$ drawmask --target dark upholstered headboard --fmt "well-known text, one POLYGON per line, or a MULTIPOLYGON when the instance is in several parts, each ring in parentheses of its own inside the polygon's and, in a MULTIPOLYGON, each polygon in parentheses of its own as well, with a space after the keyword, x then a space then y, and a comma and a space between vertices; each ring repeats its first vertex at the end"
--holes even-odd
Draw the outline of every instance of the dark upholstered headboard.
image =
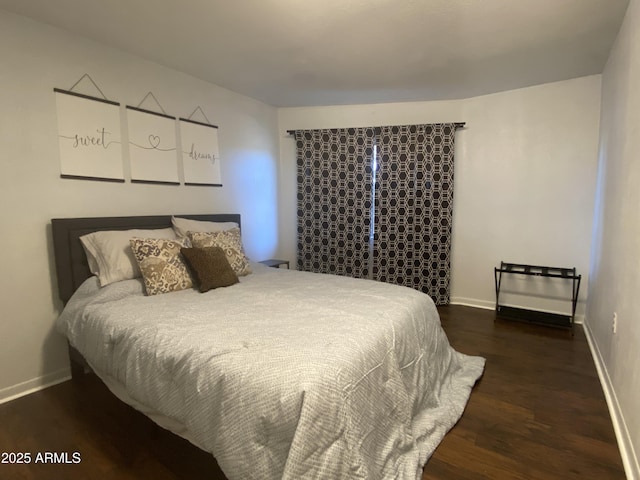
MULTIPOLYGON (((155 229, 171 227, 171 215, 157 216, 105 217, 51 219, 59 295, 62 301, 66 303, 82 282, 91 276, 84 250, 79 238, 84 235, 95 231, 112 230, 147 229, 155 229)), ((175 216, 191 219, 218 222, 236 222, 240 226, 240 214, 199 214, 197 215, 175 215, 175 216)))

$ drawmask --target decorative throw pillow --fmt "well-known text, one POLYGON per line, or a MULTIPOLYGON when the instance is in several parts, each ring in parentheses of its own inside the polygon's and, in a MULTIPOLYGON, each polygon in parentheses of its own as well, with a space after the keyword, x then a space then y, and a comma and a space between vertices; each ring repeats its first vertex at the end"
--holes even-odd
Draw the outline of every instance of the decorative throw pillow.
POLYGON ((244 252, 241 240, 240 229, 236 227, 229 230, 217 232, 188 232, 188 236, 194 248, 215 247, 221 247, 224 251, 228 261, 237 276, 242 276, 251 273, 249 261, 244 252))
POLYGON ((186 289, 193 286, 192 280, 186 265, 180 254, 180 249, 186 247, 186 242, 179 240, 132 238, 130 244, 144 280, 147 295, 153 295, 186 289))
POLYGON ((101 287, 117 281, 136 278, 142 276, 130 246, 130 238, 135 238, 177 239, 176 235, 172 228, 163 229, 142 229, 107 231, 98 231, 79 237, 85 251, 91 273, 98 276, 101 287))
POLYGON ((172 226, 176 234, 181 238, 186 237, 189 231, 202 232, 212 232, 223 231, 240 227, 236 222, 215 222, 187 219, 185 218, 172 216, 172 226))
POLYGON ((223 249, 219 247, 207 247, 203 248, 183 248, 180 250, 192 272, 201 293, 203 293, 215 288, 230 286, 239 282, 238 278, 228 261, 225 253, 223 249))

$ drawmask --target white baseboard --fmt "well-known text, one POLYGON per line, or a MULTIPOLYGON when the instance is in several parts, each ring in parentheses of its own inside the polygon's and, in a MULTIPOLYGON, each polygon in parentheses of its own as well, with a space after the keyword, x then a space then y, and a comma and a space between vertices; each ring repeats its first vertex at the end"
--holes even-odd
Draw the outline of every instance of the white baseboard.
MULTIPOLYGON (((491 301, 459 297, 451 297, 449 304, 467 306, 489 310, 495 310, 495 301, 491 301)), ((584 324, 584 315, 576 314, 575 319, 575 324, 584 324)), ((541 309, 539 310, 548 313, 552 313, 556 314, 567 315, 567 312, 561 312, 541 309)), ((509 304, 508 306, 518 308, 531 308, 521 305, 513 305, 509 304)))
POLYGON ((458 305, 474 307, 484 309, 491 310, 495 310, 495 301, 488 301, 468 298, 460 297, 450 297, 450 304, 454 305, 458 305))
POLYGON ((611 417, 626 474, 628 480, 640 480, 640 466, 629 432, 607 369, 597 344, 594 340, 590 329, 588 323, 584 325, 584 330, 605 396, 611 417))
POLYGON ((66 368, 17 384, 0 390, 0 404, 5 403, 18 398, 38 391, 63 382, 69 380, 71 376, 68 368, 66 368))

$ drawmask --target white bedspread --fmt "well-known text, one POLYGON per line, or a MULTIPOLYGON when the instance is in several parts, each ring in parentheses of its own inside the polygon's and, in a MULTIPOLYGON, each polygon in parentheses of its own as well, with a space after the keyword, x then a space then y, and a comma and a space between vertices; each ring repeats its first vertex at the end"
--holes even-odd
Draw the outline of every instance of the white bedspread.
POLYGON ((456 423, 463 411, 472 387, 484 369, 484 359, 454 352, 442 330, 436 308, 428 296, 408 288, 365 280, 253 266, 256 273, 241 278, 241 283, 201 294, 194 290, 146 297, 140 280, 123 281, 98 289, 95 279, 88 279, 73 296, 58 321, 58 326, 96 371, 115 379, 136 402, 185 426, 193 442, 214 455, 228 479, 420 479, 422 467, 447 431, 456 423))

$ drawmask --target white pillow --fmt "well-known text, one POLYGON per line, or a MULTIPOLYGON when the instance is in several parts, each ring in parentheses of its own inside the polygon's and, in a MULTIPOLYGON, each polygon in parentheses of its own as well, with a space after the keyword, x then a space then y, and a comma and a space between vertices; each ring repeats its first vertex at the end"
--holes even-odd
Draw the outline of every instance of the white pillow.
POLYGON ((176 235, 172 227, 162 229, 138 229, 114 231, 98 231, 79 237, 86 253, 89 267, 91 272, 98 277, 101 287, 117 281, 136 278, 142 276, 130 245, 130 239, 134 237, 142 238, 177 239, 176 235))
POLYGON ((215 222, 194 220, 172 216, 172 224, 175 231, 179 238, 187 237, 187 233, 190 231, 197 232, 217 232, 230 230, 230 229, 240 227, 236 222, 215 222))

